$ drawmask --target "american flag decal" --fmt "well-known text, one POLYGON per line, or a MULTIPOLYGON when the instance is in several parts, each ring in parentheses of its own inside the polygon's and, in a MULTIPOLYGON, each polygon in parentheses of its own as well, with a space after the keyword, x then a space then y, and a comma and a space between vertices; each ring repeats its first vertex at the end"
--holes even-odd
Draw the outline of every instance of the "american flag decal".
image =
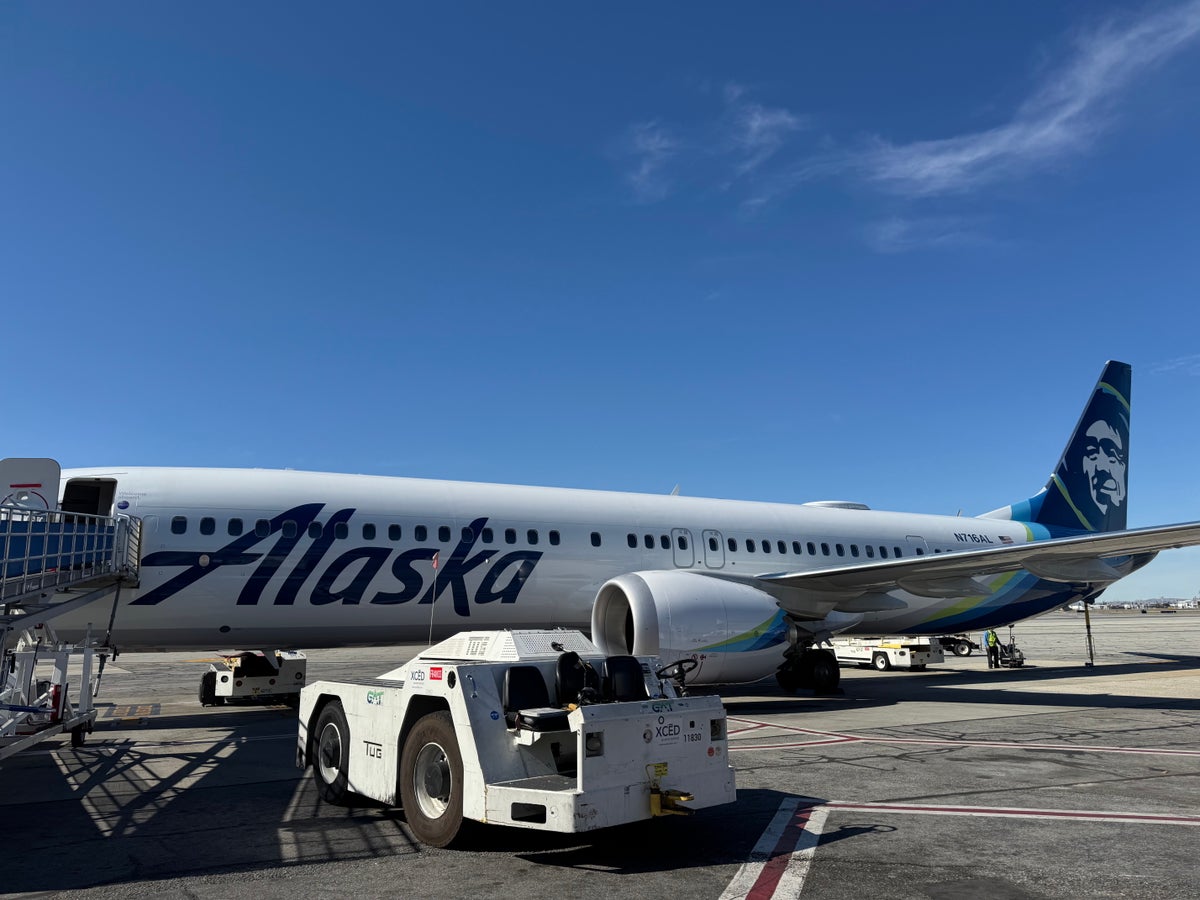
POLYGON ((999 539, 1000 539, 1001 543, 1006 544, 1013 544, 1013 539, 1010 537, 1005 535, 1001 535, 999 539))

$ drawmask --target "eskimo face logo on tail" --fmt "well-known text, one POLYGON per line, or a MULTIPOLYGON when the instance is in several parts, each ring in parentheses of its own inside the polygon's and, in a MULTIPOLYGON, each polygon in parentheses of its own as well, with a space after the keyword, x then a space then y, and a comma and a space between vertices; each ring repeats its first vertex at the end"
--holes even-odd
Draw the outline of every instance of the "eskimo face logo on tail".
POLYGON ((1059 467, 1057 478, 1063 496, 1084 528, 1095 531, 1117 530, 1125 527, 1129 441, 1129 408, 1126 400, 1106 385, 1100 385, 1059 467))
POLYGON ((414 600, 429 605, 449 589, 456 614, 469 617, 471 604, 514 603, 543 554, 533 550, 511 551, 496 558, 498 552, 489 547, 472 554, 488 518, 475 518, 448 559, 441 552, 442 561, 433 578, 432 560, 443 548, 437 546, 417 547, 399 553, 385 545, 359 545, 325 563, 334 543, 337 525, 348 524, 356 510, 344 508, 332 514, 312 542, 285 574, 284 567, 325 505, 317 503, 297 506, 274 517, 266 534, 254 532, 238 537, 216 551, 162 551, 149 554, 141 561, 144 567, 183 568, 178 574, 134 600, 132 605, 156 605, 224 567, 253 567, 237 599, 238 605, 258 605, 277 576, 283 577, 270 602, 274 605, 294 605, 304 585, 314 581, 308 596, 313 605, 403 604, 414 600), (487 567, 472 596, 466 583, 466 575, 483 566, 487 567))

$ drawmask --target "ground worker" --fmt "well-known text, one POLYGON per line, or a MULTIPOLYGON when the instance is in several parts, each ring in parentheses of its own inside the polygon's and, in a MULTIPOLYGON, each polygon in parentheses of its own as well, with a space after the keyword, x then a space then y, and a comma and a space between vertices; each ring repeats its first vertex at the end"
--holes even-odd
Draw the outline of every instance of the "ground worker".
POLYGON ((1000 644, 997 632, 992 628, 990 628, 984 633, 983 640, 987 655, 989 668, 1000 668, 1000 663, 999 658, 1000 644))

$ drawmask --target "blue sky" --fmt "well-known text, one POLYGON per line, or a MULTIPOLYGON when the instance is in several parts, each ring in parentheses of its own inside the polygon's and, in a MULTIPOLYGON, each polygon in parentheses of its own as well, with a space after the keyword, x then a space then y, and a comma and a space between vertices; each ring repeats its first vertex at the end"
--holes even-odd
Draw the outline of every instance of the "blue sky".
MULTIPOLYGON (((1200 520, 1200 337, 1200 114, 1200 3, 809 3, 799 4, 309 4, 9 3, 0 8, 0 270, 9 370, 3 456, 54 456, 66 466, 124 464, 282 467, 656 492, 781 501, 844 498, 887 509, 976 514, 1029 496, 1044 483, 1106 358, 1134 364, 1130 525, 1200 520)), ((1194 596, 1200 589, 1200 551, 1175 551, 1109 591, 1109 597, 1194 596)))

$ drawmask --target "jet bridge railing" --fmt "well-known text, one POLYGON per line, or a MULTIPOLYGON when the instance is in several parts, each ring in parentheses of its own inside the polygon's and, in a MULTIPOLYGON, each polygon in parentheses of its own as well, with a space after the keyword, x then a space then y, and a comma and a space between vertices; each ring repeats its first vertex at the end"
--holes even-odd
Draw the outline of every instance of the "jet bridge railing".
POLYGON ((126 516, 109 517, 57 510, 42 510, 0 505, 0 602, 11 604, 43 591, 85 586, 89 582, 136 578, 140 548, 140 520, 126 516))

